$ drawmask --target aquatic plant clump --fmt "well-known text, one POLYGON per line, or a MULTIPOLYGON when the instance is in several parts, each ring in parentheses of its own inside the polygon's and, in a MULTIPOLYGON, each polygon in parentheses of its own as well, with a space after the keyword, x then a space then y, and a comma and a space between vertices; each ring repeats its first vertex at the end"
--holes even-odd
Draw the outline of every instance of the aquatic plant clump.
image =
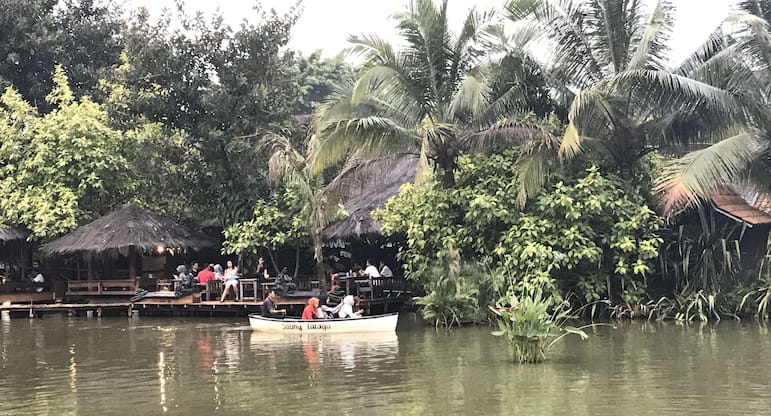
POLYGON ((500 300, 498 308, 490 308, 498 317, 499 331, 492 331, 492 335, 505 337, 510 343, 515 361, 521 364, 526 363, 539 363, 546 360, 549 349, 566 335, 574 334, 584 339, 589 337, 583 330, 586 326, 578 328, 566 325, 568 321, 576 318, 571 312, 567 303, 563 302, 554 304, 553 298, 544 296, 542 289, 536 288, 520 296, 509 294, 500 300))

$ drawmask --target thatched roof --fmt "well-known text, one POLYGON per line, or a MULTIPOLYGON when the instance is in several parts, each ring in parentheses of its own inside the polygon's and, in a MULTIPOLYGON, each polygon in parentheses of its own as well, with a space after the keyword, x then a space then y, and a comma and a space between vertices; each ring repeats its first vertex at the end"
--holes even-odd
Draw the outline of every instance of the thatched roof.
POLYGON ((15 240, 20 240, 25 239, 29 236, 29 232, 19 227, 0 227, 0 242, 15 240))
POLYGON ((161 247, 180 250, 212 246, 216 243, 204 234, 179 224, 172 220, 146 211, 131 205, 127 205, 75 230, 69 234, 64 236, 41 247, 42 252, 48 254, 101 253, 111 250, 117 250, 121 252, 128 252, 129 247, 133 246, 136 250, 151 251, 161 247))
POLYGON ((380 233, 380 224, 372 219, 370 215, 373 211, 384 206, 389 198, 399 193, 400 186, 409 182, 414 182, 416 169, 419 159, 418 155, 410 154, 401 154, 368 161, 357 162, 345 168, 343 172, 333 181, 326 188, 331 191, 348 195, 344 200, 343 204, 347 212, 348 216, 328 226, 324 232, 324 237, 329 240, 347 240, 380 233))

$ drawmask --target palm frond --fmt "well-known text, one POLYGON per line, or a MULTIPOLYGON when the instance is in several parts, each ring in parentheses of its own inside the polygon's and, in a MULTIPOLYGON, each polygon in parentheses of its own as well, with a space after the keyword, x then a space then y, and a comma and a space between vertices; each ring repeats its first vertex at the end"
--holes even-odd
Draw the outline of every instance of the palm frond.
POLYGON ((722 114, 736 122, 746 122, 751 119, 751 114, 761 113, 751 107, 753 103, 747 102, 738 94, 703 82, 664 71, 650 70, 629 70, 616 75, 609 82, 609 89, 616 91, 633 91, 638 107, 674 109, 678 108, 693 111, 698 105, 716 114, 722 114))
POLYGON ((550 61, 554 63, 553 76, 557 77, 566 85, 572 85, 579 89, 588 88, 605 76, 604 64, 595 56, 597 40, 590 37, 591 30, 597 30, 598 19, 591 15, 591 11, 583 7, 583 2, 574 3, 568 0, 513 0, 506 6, 512 20, 532 20, 534 24, 538 24, 543 32, 551 39, 552 55, 550 61), (587 30, 587 25, 591 25, 591 29, 587 30))
POLYGON ((630 69, 663 69, 666 61, 666 54, 668 50, 667 42, 673 26, 672 11, 672 6, 667 0, 659 0, 651 16, 651 18, 641 39, 636 48, 627 68, 630 69))
POLYGON ((746 171, 751 162, 761 154, 768 145, 759 138, 756 132, 746 132, 726 139, 704 149, 692 152, 681 158, 673 161, 665 168, 656 186, 656 191, 663 194, 662 208, 666 217, 686 207, 696 205, 712 191, 722 184, 726 184, 736 179, 738 175, 746 171))
POLYGON ((373 156, 388 153, 408 151, 415 148, 419 139, 415 131, 402 127, 389 118, 374 116, 329 121, 324 125, 312 136, 309 146, 309 158, 311 162, 311 170, 314 174, 354 153, 362 155, 373 156))
POLYGON ((616 114, 613 106, 601 91, 601 84, 597 88, 581 91, 574 98, 568 116, 569 122, 560 146, 559 155, 563 160, 572 158, 581 151, 581 136, 591 136, 596 137, 601 136, 616 124, 616 114))
POLYGON ((548 179, 550 162, 555 159, 559 146, 559 141, 555 138, 542 136, 541 140, 534 139, 526 143, 522 146, 521 152, 513 167, 520 185, 516 202, 519 207, 523 207, 526 203, 529 197, 535 195, 542 190, 548 179))
POLYGON ((519 145, 531 142, 543 143, 546 147, 550 146, 556 149, 559 144, 559 140, 542 127, 531 123, 525 123, 514 120, 501 120, 485 130, 466 135, 462 139, 466 147, 473 151, 477 151, 497 145, 508 144, 508 145, 515 144, 519 145))
POLYGON ((455 119, 461 120, 475 117, 482 113, 487 106, 490 94, 490 88, 489 81, 482 68, 477 67, 467 73, 453 97, 448 110, 449 116, 455 119))

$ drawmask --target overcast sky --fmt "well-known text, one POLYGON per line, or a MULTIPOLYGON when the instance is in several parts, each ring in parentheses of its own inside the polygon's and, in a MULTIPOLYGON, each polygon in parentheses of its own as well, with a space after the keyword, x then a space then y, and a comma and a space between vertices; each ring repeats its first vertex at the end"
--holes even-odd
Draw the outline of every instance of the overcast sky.
MULTIPOLYGON (((406 4, 406 0, 305 0, 303 14, 294 28, 290 47, 308 54, 317 49, 323 49, 326 56, 333 56, 349 45, 345 42, 349 34, 376 33, 388 39, 395 37, 394 22, 388 18, 394 12, 399 10, 406 4)), ((688 55, 716 27, 731 8, 734 0, 671 0, 677 6, 675 27, 671 43, 671 61, 678 62, 688 55)), ((199 10, 209 14, 219 7, 228 23, 235 27, 243 20, 255 15, 252 9, 255 4, 254 0, 234 0, 224 1, 219 4, 210 0, 186 0, 189 15, 199 10)), ((459 27, 464 14, 472 5, 482 8, 498 7, 503 4, 503 0, 450 0, 449 11, 452 27, 459 27)), ((127 7, 145 6, 153 16, 158 16, 164 7, 174 8, 174 0, 126 0, 127 7)), ((294 2, 293 0, 261 0, 265 8, 274 8, 280 12, 286 11, 294 2)))

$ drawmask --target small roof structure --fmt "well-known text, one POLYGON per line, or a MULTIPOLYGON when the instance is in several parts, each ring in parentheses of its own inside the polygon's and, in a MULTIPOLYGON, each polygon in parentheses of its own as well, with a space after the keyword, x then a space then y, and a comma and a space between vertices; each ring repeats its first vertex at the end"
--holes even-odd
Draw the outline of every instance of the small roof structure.
POLYGON ((415 154, 399 154, 371 160, 356 162, 345 168, 342 173, 328 185, 327 189, 333 192, 345 192, 346 196, 343 203, 348 216, 331 224, 324 231, 324 238, 328 240, 348 240, 370 235, 380 234, 381 224, 371 218, 371 214, 374 210, 384 207, 389 198, 397 194, 404 183, 414 182, 419 156, 415 154))
POLYGON ((5 242, 15 240, 21 240, 26 239, 29 235, 28 231, 20 227, 0 227, 0 242, 5 242))
POLYGON ((80 227, 68 234, 41 247, 42 252, 49 255, 57 254, 62 255, 79 253, 92 254, 99 254, 112 250, 116 250, 122 254, 127 255, 132 250, 152 251, 160 247, 184 250, 212 246, 217 244, 203 233, 179 224, 175 221, 144 210, 132 205, 125 205, 124 207, 108 214, 86 225, 80 227))
POLYGON ((712 204, 717 211, 737 221, 743 222, 750 226, 763 225, 771 224, 771 195, 756 190, 750 187, 737 185, 731 185, 729 186, 724 186, 711 193, 710 197, 712 204))

